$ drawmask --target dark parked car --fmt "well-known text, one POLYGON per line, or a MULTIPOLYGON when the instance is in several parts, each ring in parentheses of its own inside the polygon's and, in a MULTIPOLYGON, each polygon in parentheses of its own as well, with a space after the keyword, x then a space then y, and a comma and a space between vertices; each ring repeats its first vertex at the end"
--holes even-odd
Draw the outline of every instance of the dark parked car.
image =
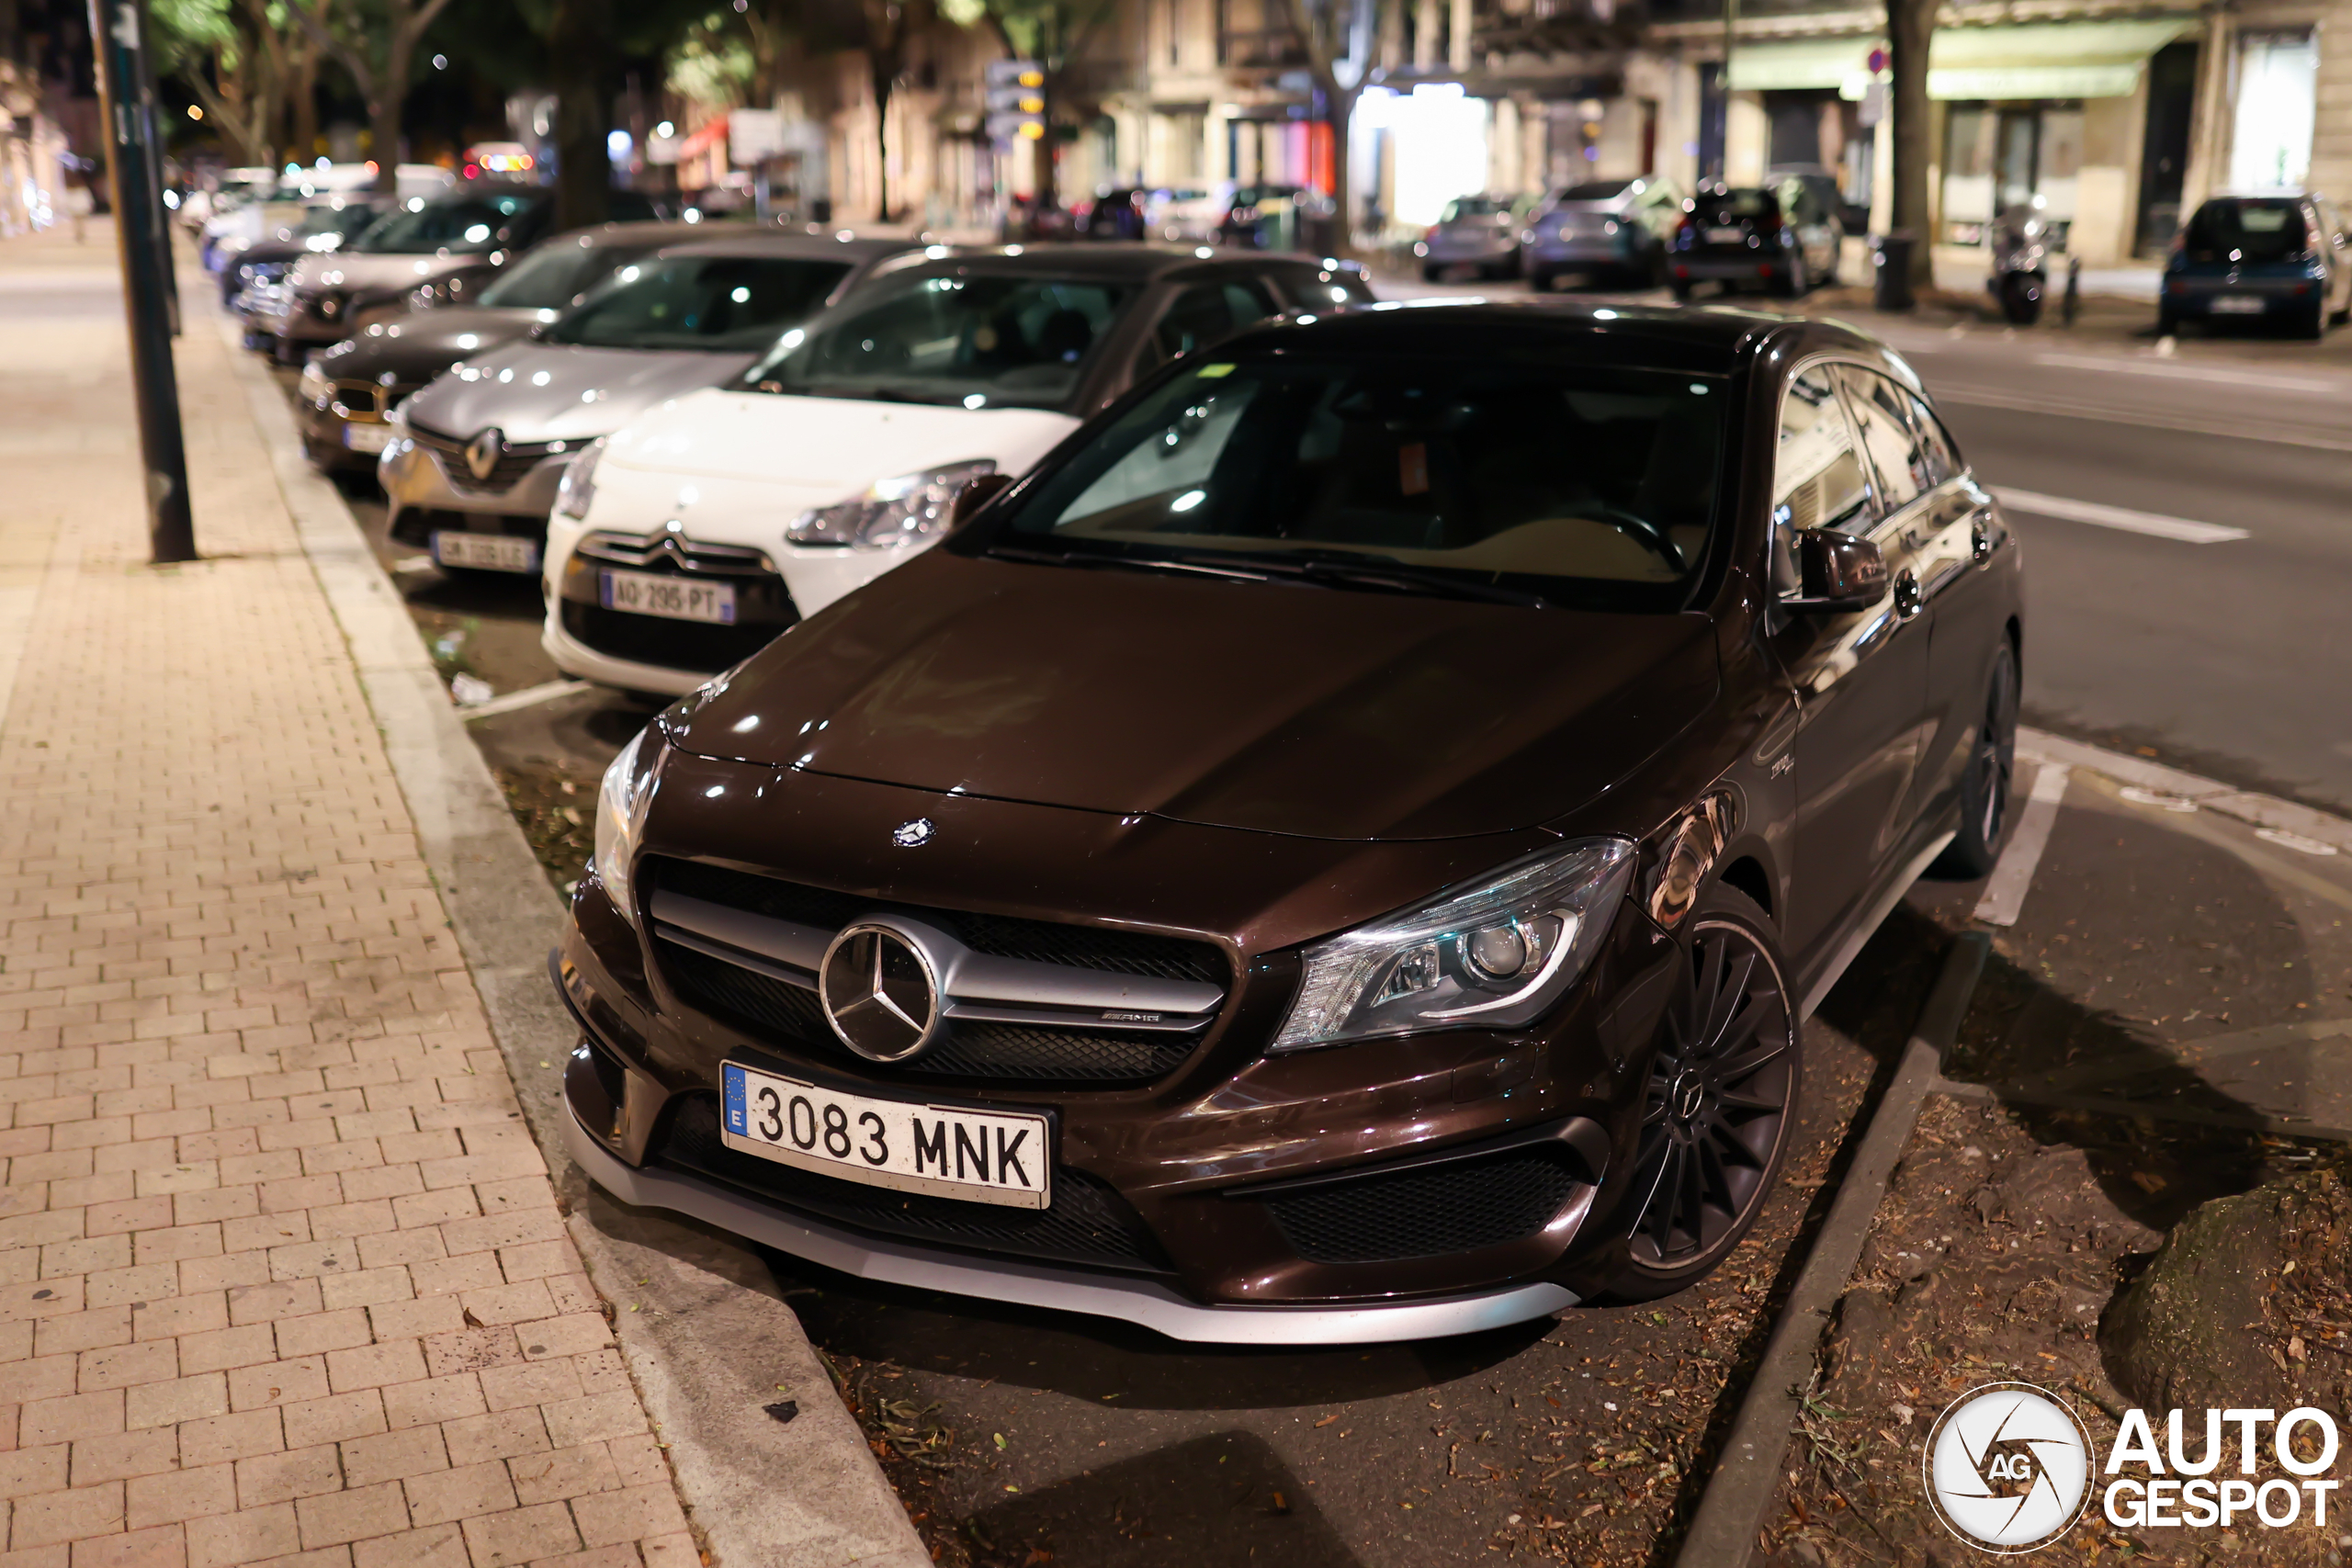
POLYGON ((1146 208, 1153 193, 1148 188, 1121 187, 1105 190, 1093 200, 1085 217, 1077 226, 1077 238, 1111 241, 1139 241, 1146 237, 1146 208))
POLYGON ((1695 285, 1713 279, 1728 291, 1750 285, 1790 297, 1801 296, 1816 285, 1835 283, 1844 231, 1837 219, 1802 180, 1789 179, 1772 187, 1704 186, 1685 206, 1685 215, 1669 245, 1667 279, 1677 300, 1689 299, 1695 285))
MULTIPOLYGON (((254 328, 274 336, 279 358, 289 361, 418 303, 467 303, 498 271, 548 234, 555 196, 549 187, 480 179, 460 184, 438 198, 413 198, 335 253, 302 259, 287 275, 271 310, 254 318, 254 328)), ((656 220, 665 215, 650 197, 617 189, 608 196, 611 217, 623 221, 656 220)))
POLYGON ((629 1202, 673 1208, 863 1278, 1128 1319, 1187 1340, 1329 1343, 1452 1334, 1545 1314, 1599 1293, 1656 1296, 1696 1280, 1738 1244, 1771 1189, 1797 1119, 1804 1018, 1908 883, 1933 860, 1981 875, 2005 828, 2021 627, 2019 550, 1900 360, 1850 329, 1742 313, 1467 305, 1344 313, 1260 328, 1152 376, 1008 489, 966 492, 960 530, 666 710, 613 763, 554 976, 583 1035, 565 1075, 570 1148, 593 1179, 629 1202))
POLYGON ((2343 219, 2326 198, 2301 191, 2218 196, 2201 205, 2177 237, 2165 265, 2159 308, 2159 330, 2172 335, 2186 320, 2270 321, 2313 339, 2323 338, 2327 325, 2352 316, 2352 252, 2343 219))
POLYGON ((698 224, 607 223, 545 241, 479 290, 472 303, 412 310, 377 322, 313 355, 304 368, 296 411, 308 457, 322 468, 372 472, 395 432, 388 418, 394 407, 461 359, 496 347, 551 321, 622 265, 663 246, 710 235, 698 224))
POLYGON ((251 286, 276 284, 294 263, 309 255, 333 251, 355 239, 390 205, 390 198, 362 196, 339 196, 305 207, 297 221, 278 225, 264 238, 249 244, 225 245, 219 278, 223 307, 233 307, 240 293, 251 286))

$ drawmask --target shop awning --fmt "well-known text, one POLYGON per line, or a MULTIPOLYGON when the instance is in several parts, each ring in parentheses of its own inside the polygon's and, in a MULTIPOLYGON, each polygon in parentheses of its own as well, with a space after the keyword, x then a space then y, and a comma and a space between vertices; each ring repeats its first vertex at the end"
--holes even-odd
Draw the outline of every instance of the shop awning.
MULTIPOLYGON (((2135 91, 2149 55, 2200 25, 2194 17, 2134 20, 2071 22, 1940 28, 1932 36, 1928 95, 1939 100, 2064 99, 2126 96, 2135 91)), ((1732 55, 1731 85, 1737 91, 1837 89, 1847 99, 1860 99, 1871 79, 1867 58, 1882 39, 1857 37, 1740 45, 1732 55)))

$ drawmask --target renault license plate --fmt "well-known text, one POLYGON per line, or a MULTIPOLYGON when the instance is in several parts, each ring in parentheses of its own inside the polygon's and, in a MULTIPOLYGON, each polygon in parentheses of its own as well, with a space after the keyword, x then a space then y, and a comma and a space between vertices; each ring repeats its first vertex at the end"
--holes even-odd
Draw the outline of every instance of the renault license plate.
POLYGON ((431 553, 435 562, 443 566, 522 573, 536 571, 539 559, 537 541, 525 537, 437 530, 431 536, 431 553))
POLYGON ((730 584, 696 582, 675 577, 651 573, 607 570, 600 573, 600 600, 605 608, 672 619, 730 625, 735 623, 735 590, 730 584))
POLYGON ((361 454, 380 454, 387 448, 392 437, 392 427, 385 424, 361 423, 345 423, 343 428, 343 440, 347 450, 361 454))
POLYGON ((2211 312, 2218 314, 2260 314, 2265 310, 2266 302, 2260 296, 2222 295, 2214 298, 2211 303, 2211 312))
POLYGON ((1050 1126, 1045 1116, 976 1111, 844 1093, 729 1062, 722 1065, 722 1142, 729 1148, 812 1172, 880 1188, 1035 1210, 1049 1206, 1051 1173, 1050 1126))

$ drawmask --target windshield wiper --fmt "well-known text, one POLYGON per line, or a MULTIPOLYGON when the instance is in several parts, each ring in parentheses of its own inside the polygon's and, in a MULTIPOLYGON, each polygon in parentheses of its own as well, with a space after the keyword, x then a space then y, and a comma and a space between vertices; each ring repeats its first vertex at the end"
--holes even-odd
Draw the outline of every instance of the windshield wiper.
POLYGON ((1273 581, 1277 574, 1259 568, 1255 563, 1229 564, 1148 556, 1107 555, 996 543, 988 547, 985 553, 995 558, 1036 564, 1062 566, 1102 567, 1260 581, 1273 581))
POLYGON ((1307 581, 1328 585, 1356 587, 1536 608, 1549 608, 1551 603, 1539 594, 1441 575, 1362 553, 1343 550, 1285 551, 1268 557, 1188 552, 1179 559, 1241 569, 1259 574, 1307 581))

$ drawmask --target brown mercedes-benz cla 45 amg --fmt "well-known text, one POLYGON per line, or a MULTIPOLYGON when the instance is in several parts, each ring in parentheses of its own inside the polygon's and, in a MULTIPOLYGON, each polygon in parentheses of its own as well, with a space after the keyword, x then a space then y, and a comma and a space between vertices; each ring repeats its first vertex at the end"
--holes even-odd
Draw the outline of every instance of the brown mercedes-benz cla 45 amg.
POLYGON ((1123 1318, 1192 1341, 1323 1343, 1443 1335, 1683 1287, 1720 1261, 1757 1217, 1796 1127, 1805 1016, 1905 887, 1932 863, 1981 874, 2006 826, 2021 636, 2019 547, 1900 358, 1846 328, 1757 313, 1465 305, 1300 316, 1181 359, 1143 381, 1009 489, 967 492, 946 541, 807 622, 663 714, 614 762, 555 977, 583 1033, 566 1077, 571 1150, 621 1200, 688 1213, 795 1256, 870 1279, 1123 1318))

